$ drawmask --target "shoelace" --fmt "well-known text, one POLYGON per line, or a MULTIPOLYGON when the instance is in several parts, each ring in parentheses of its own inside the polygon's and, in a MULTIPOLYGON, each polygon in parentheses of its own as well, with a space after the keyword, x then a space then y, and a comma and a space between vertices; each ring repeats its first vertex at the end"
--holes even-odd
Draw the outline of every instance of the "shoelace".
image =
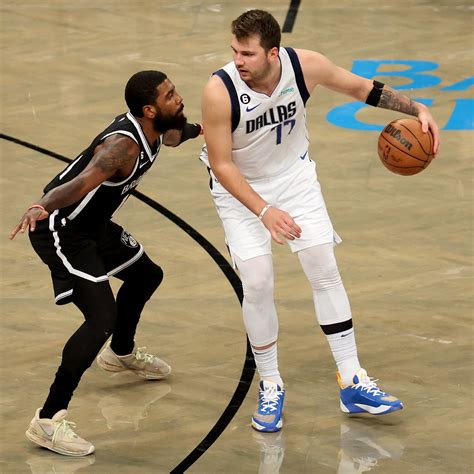
POLYGON ((261 392, 261 396, 260 400, 262 405, 261 410, 263 412, 271 412, 277 410, 277 406, 279 401, 279 397, 281 396, 282 392, 279 391, 272 387, 261 392))
POLYGON ((68 421, 63 419, 61 422, 59 422, 55 428, 52 438, 52 444, 54 445, 56 440, 57 434, 61 427, 64 431, 66 436, 70 436, 75 437, 77 436, 75 432, 74 433, 74 429, 77 425, 73 422, 68 421))
POLYGON ((145 361, 145 363, 152 363, 153 359, 153 355, 150 354, 146 352, 146 347, 140 347, 142 348, 137 348, 135 355, 136 360, 141 361, 145 361))
POLYGON ((362 379, 355 386, 354 384, 354 388, 360 388, 362 392, 363 391, 365 390, 370 394, 377 396, 378 395, 386 395, 384 394, 386 393, 379 389, 376 383, 379 379, 374 379, 367 376, 362 379))

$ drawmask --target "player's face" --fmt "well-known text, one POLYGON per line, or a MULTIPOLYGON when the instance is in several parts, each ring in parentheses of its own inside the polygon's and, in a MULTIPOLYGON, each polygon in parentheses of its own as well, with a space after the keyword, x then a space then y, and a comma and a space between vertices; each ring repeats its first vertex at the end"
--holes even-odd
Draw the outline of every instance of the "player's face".
POLYGON ((155 116, 153 119, 153 125, 156 131, 163 133, 171 129, 181 130, 186 122, 186 118, 183 113, 184 108, 183 99, 178 93, 173 83, 167 79, 158 86, 158 96, 154 106, 155 116))
POLYGON ((233 51, 233 59, 241 78, 246 82, 258 82, 264 80, 269 74, 271 66, 271 57, 275 54, 276 48, 266 52, 264 48, 260 45, 260 35, 253 35, 239 40, 234 36, 231 43, 231 47, 233 51))

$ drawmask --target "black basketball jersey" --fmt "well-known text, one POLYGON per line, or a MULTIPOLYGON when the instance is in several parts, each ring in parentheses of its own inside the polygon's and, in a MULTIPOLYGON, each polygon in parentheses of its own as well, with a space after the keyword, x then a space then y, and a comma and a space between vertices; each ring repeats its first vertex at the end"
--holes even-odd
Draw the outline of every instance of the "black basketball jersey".
POLYGON ((154 162, 159 152, 162 142, 161 136, 153 145, 149 144, 140 125, 130 112, 116 117, 110 125, 92 141, 89 147, 85 150, 44 188, 44 193, 71 180, 84 170, 91 160, 96 147, 109 136, 116 134, 126 135, 135 141, 140 149, 132 172, 128 177, 119 182, 105 181, 91 191, 79 201, 67 207, 54 211, 50 224, 56 228, 67 225, 79 226, 85 230, 93 230, 98 227, 102 227, 124 203, 154 162))

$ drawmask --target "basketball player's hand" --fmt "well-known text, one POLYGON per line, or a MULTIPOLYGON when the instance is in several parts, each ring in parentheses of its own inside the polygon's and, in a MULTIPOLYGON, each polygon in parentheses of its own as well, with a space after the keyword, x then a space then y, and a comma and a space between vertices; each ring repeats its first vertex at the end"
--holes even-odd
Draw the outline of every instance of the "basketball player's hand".
POLYGON ((290 215, 286 212, 278 208, 270 207, 263 217, 262 222, 270 232, 273 240, 279 244, 283 244, 285 242, 280 239, 279 234, 289 240, 294 240, 301 236, 301 229, 290 215))
POLYGON ((425 106, 422 107, 418 117, 422 125, 422 131, 426 133, 431 130, 434 139, 433 150, 435 155, 438 154, 440 141, 439 140, 439 129, 437 125, 428 108, 425 106))
POLYGON ((46 219, 50 215, 46 210, 39 208, 35 207, 27 210, 16 227, 12 230, 9 237, 12 241, 18 232, 23 233, 29 228, 32 233, 35 229, 37 221, 46 219))

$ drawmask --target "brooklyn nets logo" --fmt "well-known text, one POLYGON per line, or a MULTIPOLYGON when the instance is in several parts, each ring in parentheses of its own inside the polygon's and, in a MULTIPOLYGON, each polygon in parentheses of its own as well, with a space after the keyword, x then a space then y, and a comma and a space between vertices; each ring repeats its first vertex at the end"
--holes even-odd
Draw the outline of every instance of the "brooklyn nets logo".
POLYGON ((138 246, 138 242, 133 238, 131 234, 124 230, 123 229, 121 236, 121 240, 123 244, 130 248, 135 248, 138 246))

